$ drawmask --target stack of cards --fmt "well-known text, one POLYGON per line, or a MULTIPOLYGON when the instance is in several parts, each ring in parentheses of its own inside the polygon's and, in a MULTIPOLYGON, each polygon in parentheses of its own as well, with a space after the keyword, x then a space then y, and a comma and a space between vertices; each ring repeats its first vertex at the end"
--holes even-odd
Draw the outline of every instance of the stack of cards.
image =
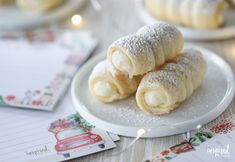
POLYGON ((43 162, 61 161, 79 157, 101 151, 113 148, 117 145, 113 142, 119 140, 118 136, 99 129, 85 121, 74 109, 69 94, 65 95, 66 90, 68 90, 72 78, 78 68, 88 57, 97 44, 97 42, 89 31, 72 31, 60 31, 59 35, 52 33, 47 33, 46 36, 38 34, 30 34, 27 39, 17 38, 0 40, 0 48, 1 52, 0 67, 1 76, 0 83, 0 118, 0 144, 0 162, 11 161, 11 162, 30 161, 45 161, 43 162), (52 111, 37 111, 40 110, 54 110, 52 111))
POLYGON ((74 111, 69 95, 67 95, 63 101, 59 105, 54 112, 39 111, 20 109, 14 109, 6 107, 0 107, 0 124, 2 125, 0 129, 0 144, 1 142, 0 151, 0 162, 10 161, 13 162, 30 161, 30 160, 47 162, 60 161, 71 159, 98 152, 113 148, 116 146, 114 142, 119 140, 118 135, 110 134, 93 126, 88 123, 78 114, 74 111))

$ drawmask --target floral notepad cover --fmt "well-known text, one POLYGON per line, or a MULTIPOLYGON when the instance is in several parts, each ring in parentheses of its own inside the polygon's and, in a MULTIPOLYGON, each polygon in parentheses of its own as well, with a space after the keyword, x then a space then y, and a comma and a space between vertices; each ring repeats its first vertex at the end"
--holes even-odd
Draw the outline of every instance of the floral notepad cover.
POLYGON ((88 58, 92 51, 97 46, 97 41, 90 31, 66 30, 55 33, 52 32, 48 33, 39 33, 28 35, 28 38, 16 38, 0 39, 0 75, 1 73, 0 82, 0 105, 24 108, 46 110, 52 110, 58 101, 67 89, 78 67, 88 58))

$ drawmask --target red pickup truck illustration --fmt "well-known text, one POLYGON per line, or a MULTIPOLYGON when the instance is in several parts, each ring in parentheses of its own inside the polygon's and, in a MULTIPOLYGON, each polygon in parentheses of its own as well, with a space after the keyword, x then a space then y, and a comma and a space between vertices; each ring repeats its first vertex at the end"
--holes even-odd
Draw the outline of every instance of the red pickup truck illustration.
POLYGON ((49 130, 50 132, 54 133, 54 135, 57 141, 55 146, 55 150, 56 150, 58 154, 62 154, 65 157, 70 157, 70 153, 69 153, 71 150, 80 148, 85 147, 96 147, 105 148, 105 142, 100 135, 91 132, 93 127, 93 126, 88 123, 78 114, 74 114, 64 119, 59 119, 51 124, 49 130))

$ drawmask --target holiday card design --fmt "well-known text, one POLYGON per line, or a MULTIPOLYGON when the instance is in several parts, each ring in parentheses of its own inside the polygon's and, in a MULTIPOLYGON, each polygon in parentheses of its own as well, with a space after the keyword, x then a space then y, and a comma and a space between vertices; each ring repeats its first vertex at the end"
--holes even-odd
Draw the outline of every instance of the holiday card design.
POLYGON ((62 161, 83 156, 113 148, 116 146, 112 139, 118 140, 119 137, 113 134, 111 139, 110 134, 91 125, 78 114, 73 108, 69 95, 67 95, 57 108, 52 112, 27 110, 23 109, 11 109, 7 107, 0 107, 0 125, 1 123, 0 132, 0 162, 23 162, 27 161, 42 162, 53 162, 62 161))
POLYGON ((66 118, 56 120, 50 125, 49 130, 52 134, 53 133, 56 140, 55 149, 57 152, 57 154, 62 154, 65 158, 70 157, 70 153, 75 150, 77 151, 80 149, 85 148, 89 148, 104 149, 106 145, 106 142, 104 138, 95 131, 95 127, 91 125, 85 120, 77 113, 72 115, 71 115, 66 118))
POLYGON ((6 39, 0 40, 0 51, 1 49, 0 58, 0 71, 1 75, 0 84, 0 105, 46 110, 52 110, 55 105, 68 87, 74 74, 79 66, 88 58, 90 54, 97 44, 97 42, 90 32, 86 31, 69 31, 63 30, 59 36, 54 33, 47 33, 45 38, 42 33, 29 35, 27 39, 19 38, 21 39, 6 39))
POLYGON ((235 156, 231 156, 235 154, 235 118, 233 117, 221 120, 219 123, 211 125, 210 127, 199 132, 194 133, 194 135, 188 139, 187 139, 179 144, 173 146, 168 149, 162 151, 158 154, 154 156, 151 160, 146 160, 153 162, 163 162, 167 161, 178 162, 186 161, 191 162, 196 162, 200 161, 205 162, 211 161, 216 162, 225 162, 223 161, 234 162, 235 160, 235 156))
MULTIPOLYGON (((172 159, 172 162, 178 162, 183 161, 196 162, 200 161, 205 162, 211 161, 216 162, 233 162, 235 161, 235 157, 233 156, 235 153, 235 122, 234 117, 229 117, 231 118, 224 119, 206 129, 204 129, 202 133, 198 136, 197 137, 199 142, 194 146, 195 150, 181 155, 176 157, 177 158, 172 159)), ((192 141, 193 136, 190 140, 192 141)), ((195 143, 194 141, 192 144, 195 143)))

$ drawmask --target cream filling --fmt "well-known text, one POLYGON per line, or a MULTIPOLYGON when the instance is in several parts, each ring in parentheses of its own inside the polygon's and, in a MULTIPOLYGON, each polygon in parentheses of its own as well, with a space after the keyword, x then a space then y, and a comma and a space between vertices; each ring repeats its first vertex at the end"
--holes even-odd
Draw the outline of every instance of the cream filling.
POLYGON ((97 81, 94 86, 94 91, 97 96, 102 97, 109 97, 113 95, 114 93, 115 95, 115 91, 112 87, 109 82, 105 81, 106 82, 102 81, 97 81))
POLYGON ((144 96, 145 101, 148 106, 155 107, 165 103, 167 99, 165 95, 162 94, 155 91, 149 91, 145 93, 144 96))
POLYGON ((126 55, 119 51, 115 51, 112 56, 112 62, 115 67, 119 70, 123 72, 127 72, 129 74, 131 73, 133 69, 132 64, 130 60, 126 55))

